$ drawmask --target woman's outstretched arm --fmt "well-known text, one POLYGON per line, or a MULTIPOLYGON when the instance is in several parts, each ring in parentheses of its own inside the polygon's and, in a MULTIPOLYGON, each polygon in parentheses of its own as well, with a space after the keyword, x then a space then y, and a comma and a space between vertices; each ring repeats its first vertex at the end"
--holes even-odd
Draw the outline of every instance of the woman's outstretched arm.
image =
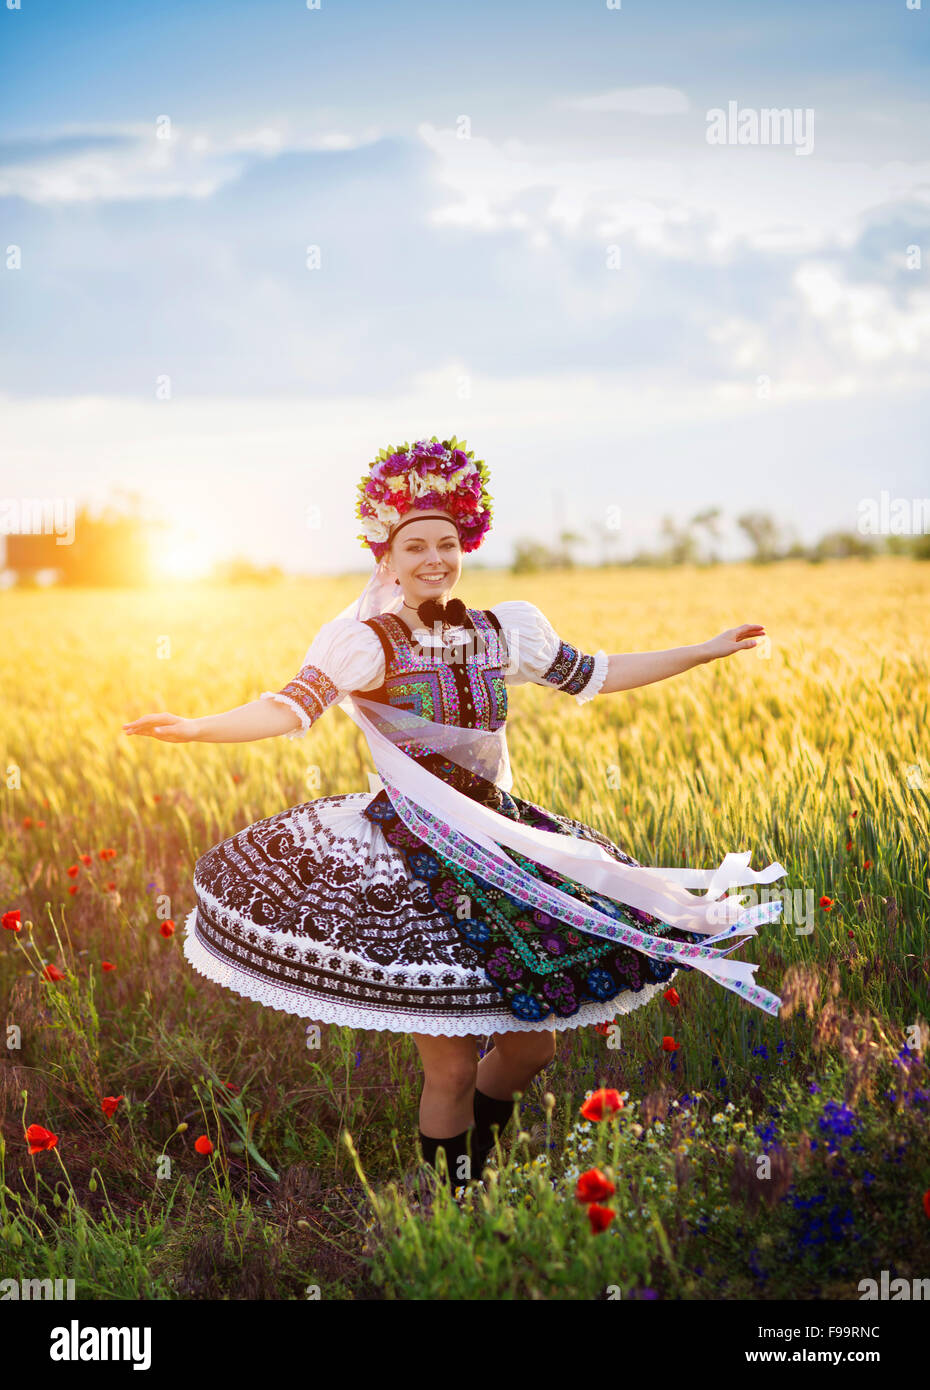
POLYGON ((289 733, 301 726, 301 720, 295 710, 277 701, 258 699, 221 713, 188 719, 166 712, 145 715, 123 726, 124 733, 150 736, 166 742, 178 743, 194 741, 218 743, 235 743, 258 740, 289 733))
POLYGON ((640 687, 681 673, 694 667, 757 645, 756 638, 765 634, 764 625, 747 623, 721 633, 717 636, 702 643, 660 651, 609 655, 607 674, 598 694, 610 693, 640 687))

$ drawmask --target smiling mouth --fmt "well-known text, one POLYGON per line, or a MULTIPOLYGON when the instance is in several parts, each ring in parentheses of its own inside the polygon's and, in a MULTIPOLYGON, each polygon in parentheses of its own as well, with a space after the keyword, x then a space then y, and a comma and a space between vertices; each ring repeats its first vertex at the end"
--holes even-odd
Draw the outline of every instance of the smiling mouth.
POLYGON ((446 577, 446 573, 435 575, 425 575, 419 576, 421 582, 429 582, 434 583, 445 578, 446 577))

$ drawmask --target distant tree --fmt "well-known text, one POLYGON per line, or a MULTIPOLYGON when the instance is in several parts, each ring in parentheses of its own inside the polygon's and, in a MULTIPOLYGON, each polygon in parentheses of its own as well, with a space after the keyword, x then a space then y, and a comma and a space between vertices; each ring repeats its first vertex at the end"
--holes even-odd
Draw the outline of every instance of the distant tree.
POLYGON ((908 555, 915 559, 925 560, 930 559, 930 532, 915 535, 891 534, 884 538, 884 552, 891 555, 908 555))
POLYGON ((811 551, 812 557, 818 559, 838 559, 854 557, 874 557, 877 549, 875 542, 857 532, 835 531, 821 537, 811 551))
POLYGON ((109 501, 99 508, 82 505, 75 509, 73 535, 68 544, 58 545, 54 534, 15 534, 7 537, 7 565, 25 579, 43 569, 58 570, 61 584, 81 586, 138 586, 148 584, 151 574, 152 523, 142 510, 139 495, 120 491, 117 502, 109 501))
POLYGON ((701 528, 705 532, 706 560, 707 564, 715 564, 719 562, 719 556, 716 549, 716 543, 720 538, 720 529, 719 524, 722 513, 719 507, 714 506, 699 512, 692 518, 690 526, 701 528))
POLYGON ((588 544, 587 537, 566 528, 558 534, 558 545, 553 556, 553 563, 559 567, 573 568, 576 563, 571 552, 573 546, 588 544))
POLYGON ((661 533, 667 542, 661 558, 665 564, 672 565, 694 563, 698 557, 698 542, 691 529, 691 523, 687 523, 683 526, 678 527, 671 517, 665 516, 661 524, 661 533))
POLYGON ((769 563, 779 558, 779 526, 769 514, 761 512, 744 513, 737 519, 737 523, 755 549, 750 559, 755 563, 769 563))
POLYGON ((537 572, 553 567, 553 556, 549 548, 540 542, 532 540, 524 540, 515 542, 514 549, 514 557, 510 567, 513 574, 537 572))

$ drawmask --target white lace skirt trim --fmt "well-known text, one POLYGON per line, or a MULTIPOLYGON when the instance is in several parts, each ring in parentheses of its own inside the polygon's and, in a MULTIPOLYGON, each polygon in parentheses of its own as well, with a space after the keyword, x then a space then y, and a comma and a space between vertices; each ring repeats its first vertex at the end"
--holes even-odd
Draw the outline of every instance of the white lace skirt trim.
POLYGON ((610 1000, 585 1004, 571 1017, 555 1017, 539 1022, 519 1020, 503 1004, 499 1010, 465 1018, 428 1016, 367 1008, 337 1001, 316 999, 303 990, 256 979, 214 956, 195 933, 196 907, 185 918, 184 956, 202 976, 242 996, 276 1010, 318 1022, 363 1029, 407 1034, 413 1032, 434 1036, 481 1036, 496 1032, 561 1031, 611 1022, 616 1016, 632 1012, 669 987, 677 971, 667 981, 643 986, 642 990, 622 992, 610 1000))

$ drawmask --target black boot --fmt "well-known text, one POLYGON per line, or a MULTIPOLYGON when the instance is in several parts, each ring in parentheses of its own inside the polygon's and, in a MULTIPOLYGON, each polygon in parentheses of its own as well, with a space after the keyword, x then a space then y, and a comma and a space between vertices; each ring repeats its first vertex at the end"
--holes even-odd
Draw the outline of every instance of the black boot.
POLYGON ((501 1140, 513 1112, 514 1100, 499 1100, 488 1096, 476 1088, 474 1094, 474 1108, 476 1139, 475 1144, 475 1175, 480 1178, 485 1164, 494 1147, 494 1137, 491 1129, 491 1125, 497 1125, 501 1140))
POLYGON ((448 1173, 446 1180, 453 1194, 458 1187, 466 1186, 471 1178, 480 1174, 475 1172, 475 1141, 476 1127, 472 1126, 460 1134, 447 1138, 433 1138, 418 1130, 419 1138, 425 1161, 439 1172, 437 1152, 441 1146, 445 1155, 448 1173))

